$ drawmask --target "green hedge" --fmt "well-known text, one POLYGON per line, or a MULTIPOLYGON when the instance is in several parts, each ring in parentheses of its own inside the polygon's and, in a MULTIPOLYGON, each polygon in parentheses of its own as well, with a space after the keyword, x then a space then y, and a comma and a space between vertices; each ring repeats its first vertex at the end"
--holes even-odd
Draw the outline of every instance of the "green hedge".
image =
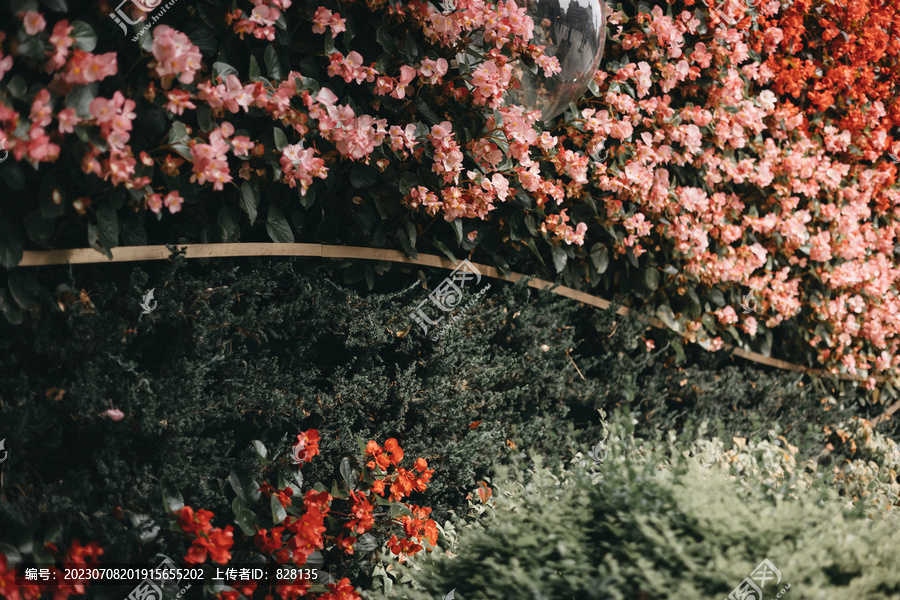
MULTIPOLYGON (((355 435, 382 440, 396 436, 408 453, 426 457, 436 473, 427 496, 417 500, 445 517, 493 466, 527 450, 563 461, 602 435, 596 409, 628 406, 639 422, 639 434, 672 427, 694 438, 697 421, 708 416, 726 435, 763 435, 758 425, 775 418, 809 427, 808 453, 821 449, 820 420, 849 414, 852 403, 823 414, 812 386, 797 387, 796 376, 727 364, 728 356, 689 355, 680 367, 671 348, 648 353, 639 337, 652 335, 645 324, 527 288, 494 281, 488 294, 439 342, 430 341, 410 320, 407 313, 429 294, 410 271, 379 278, 375 291, 361 296, 353 286, 364 271, 358 264, 293 260, 188 261, 180 258, 167 262, 46 268, 36 275, 48 290, 64 279, 58 298, 45 295, 20 326, 0 325, 0 439, 7 438, 3 494, 0 500, 0 541, 19 541, 63 525, 63 538, 99 539, 117 561, 142 560, 168 547, 165 531, 153 542, 139 544, 130 516, 163 519, 158 482, 165 477, 184 494, 186 502, 231 520, 222 486, 231 468, 238 463, 253 469, 245 451, 254 438, 275 449, 289 443, 299 431, 316 426, 322 433, 322 456, 310 466, 307 481, 331 481, 341 457, 355 452, 355 435), (85 289, 92 300, 57 309, 57 300, 85 289), (137 303, 153 287, 159 308, 145 316, 137 303), (127 414, 119 423, 101 415, 111 404, 127 414), (124 521, 112 516, 117 505, 125 511, 124 521)), ((436 269, 429 276, 429 290, 447 274, 436 269)))

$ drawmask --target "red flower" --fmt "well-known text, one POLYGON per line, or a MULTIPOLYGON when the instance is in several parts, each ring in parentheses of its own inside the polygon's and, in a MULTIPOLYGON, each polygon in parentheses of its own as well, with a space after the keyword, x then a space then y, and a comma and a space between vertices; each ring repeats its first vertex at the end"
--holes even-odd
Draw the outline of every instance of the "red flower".
POLYGON ((352 555, 354 552, 353 544, 357 541, 357 538, 352 536, 347 536, 343 533, 341 533, 336 540, 337 546, 344 551, 347 555, 352 555))
POLYGON ((350 491, 350 495, 352 504, 351 509, 352 520, 344 526, 356 533, 361 534, 374 526, 374 519, 373 512, 374 508, 362 493, 350 491))
POLYGON ((210 545, 209 549, 212 560, 220 564, 226 564, 231 558, 230 548, 233 546, 233 526, 228 525, 224 530, 217 528, 209 534, 209 541, 210 545))
POLYGON ((211 529, 211 518, 215 515, 210 511, 200 509, 195 514, 193 510, 190 506, 186 506, 177 512, 178 518, 178 523, 182 530, 189 534, 196 536, 202 533, 208 533, 211 529))
POLYGON ((254 539, 256 546, 265 554, 269 554, 281 548, 282 544, 281 534, 285 527, 276 527, 271 530, 271 539, 269 536, 269 532, 265 529, 258 530, 254 539))
POLYGON ((316 429, 311 429, 296 436, 298 441, 292 446, 292 463, 300 465, 309 462, 313 457, 319 454, 319 435, 316 429))
POLYGON ((259 583, 255 581, 248 581, 246 582, 235 582, 230 585, 237 590, 242 594, 248 598, 251 598, 259 583))
POLYGON ((369 441, 366 448, 366 455, 374 458, 376 460, 367 462, 368 468, 375 468, 376 463, 380 470, 386 471, 390 464, 397 465, 402 460, 404 453, 398 442, 394 437, 386 440, 383 450, 375 441, 369 441))
POLYGON ((360 597, 351 584, 349 578, 343 578, 336 584, 328 584, 330 592, 325 594, 320 597, 320 600, 359 600, 360 597))

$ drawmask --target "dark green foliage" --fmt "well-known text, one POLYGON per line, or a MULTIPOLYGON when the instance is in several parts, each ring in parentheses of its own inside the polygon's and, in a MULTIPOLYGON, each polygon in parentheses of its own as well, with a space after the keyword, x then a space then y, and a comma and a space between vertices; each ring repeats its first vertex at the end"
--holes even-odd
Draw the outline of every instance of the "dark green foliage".
MULTIPOLYGON (((0 439, 7 438, 0 515, 3 542, 65 525, 64 538, 97 539, 121 561, 154 555, 165 535, 139 548, 130 517, 143 513, 164 524, 158 481, 167 478, 191 506, 213 510, 221 527, 232 521, 227 477, 234 464, 257 469, 246 449, 255 438, 274 450, 286 448, 300 431, 313 427, 320 429, 322 454, 303 470, 308 483, 334 480, 341 457, 356 452, 356 436, 381 441, 396 436, 409 456, 424 456, 436 472, 430 489, 415 502, 432 507, 440 520, 490 471, 492 464, 524 450, 538 451, 558 462, 601 437, 597 409, 632 405, 643 432, 675 427, 690 441, 699 420, 711 417, 724 438, 762 434, 772 419, 808 425, 811 452, 821 412, 811 386, 797 387, 795 376, 766 372, 743 365, 720 367, 729 357, 689 356, 689 366, 675 368, 672 350, 647 353, 640 339, 644 324, 528 288, 495 281, 481 303, 463 316, 440 342, 430 341, 408 314, 429 292, 409 274, 378 278, 378 289, 363 298, 310 261, 249 259, 231 263, 177 259, 163 264, 74 266, 68 276, 72 291, 87 290, 97 312, 75 302, 62 314, 48 296, 41 299, 38 317, 18 326, 0 325, 0 439), (158 309, 143 316, 138 302, 153 287, 158 309), (100 415, 112 405, 127 414, 119 423, 100 415), (116 521, 112 511, 120 505, 126 518, 116 521)), ((44 290, 67 277, 62 267, 41 271, 44 290)), ((434 270, 427 289, 432 289, 448 272, 434 270)), ((362 270, 348 263, 327 263, 332 267, 362 270)))

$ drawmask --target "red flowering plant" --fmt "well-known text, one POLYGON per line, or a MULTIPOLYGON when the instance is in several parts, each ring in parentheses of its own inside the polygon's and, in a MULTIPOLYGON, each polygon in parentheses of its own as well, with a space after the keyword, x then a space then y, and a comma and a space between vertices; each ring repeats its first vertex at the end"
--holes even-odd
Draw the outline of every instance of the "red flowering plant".
POLYGON ((234 469, 228 478, 235 493, 232 505, 237 530, 233 526, 213 527, 213 513, 185 506, 178 494, 164 488, 167 505, 174 517, 172 529, 185 535, 191 544, 182 560, 189 565, 216 564, 226 574, 231 565, 272 566, 272 576, 258 580, 235 580, 215 584, 209 589, 221 600, 277 597, 293 600, 300 596, 331 600, 360 598, 345 572, 354 572, 353 561, 370 566, 368 555, 380 548, 402 560, 438 544, 438 525, 429 517, 431 510, 408 502, 413 493, 425 491, 433 472, 422 457, 415 460, 411 470, 400 467, 404 452, 395 439, 388 439, 382 448, 375 441, 359 442, 366 464, 345 456, 340 465, 341 482, 334 481, 329 492, 321 483, 303 492, 302 467, 318 455, 319 432, 313 429, 301 433, 289 451, 272 457, 260 441, 252 444, 265 475, 278 483, 256 482, 246 470, 234 469))

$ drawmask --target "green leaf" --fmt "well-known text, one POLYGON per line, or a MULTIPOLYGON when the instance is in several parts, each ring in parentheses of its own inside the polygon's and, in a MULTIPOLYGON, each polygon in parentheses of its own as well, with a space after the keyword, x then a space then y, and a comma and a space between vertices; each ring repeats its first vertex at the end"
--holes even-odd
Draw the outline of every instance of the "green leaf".
POLYGON ((232 501, 232 506, 235 516, 235 523, 241 528, 245 535, 252 536, 257 532, 259 524, 259 517, 253 512, 242 498, 237 497, 232 501))
POLYGON ((193 161, 191 150, 189 146, 183 143, 170 144, 170 148, 189 161, 193 161))
POLYGON ((412 243, 408 234, 404 229, 399 229, 397 232, 397 236, 400 243, 403 248, 410 257, 414 259, 418 259, 418 254, 412 243))
POLYGON ((456 219, 450 223, 453 228, 457 238, 458 245, 461 245, 463 240, 463 227, 461 219, 456 219))
POLYGON ((131 213, 124 219, 120 225, 122 239, 123 245, 130 245, 134 246, 147 244, 147 235, 143 225, 141 217, 136 213, 131 213))
POLYGON ((227 75, 233 75, 237 76, 238 72, 236 68, 226 63, 222 62, 214 62, 212 69, 212 76, 213 80, 221 76, 224 80, 227 75))
POLYGON ((229 474, 229 481, 237 496, 248 503, 258 500, 261 495, 258 483, 252 479, 248 472, 244 469, 235 466, 229 474))
POLYGON ((8 291, 4 288, 0 288, 0 311, 11 325, 19 325, 23 320, 23 314, 11 297, 8 291))
POLYGON ((276 149, 281 152, 285 147, 289 145, 286 135, 282 129, 276 127, 274 130, 274 137, 276 149))
POLYGON ((162 495, 164 505, 169 512, 176 512, 185 507, 183 498, 179 492, 167 480, 162 480, 160 484, 162 495))
POLYGON ((661 305, 656 312, 656 316, 669 328, 679 333, 683 333, 683 326, 676 318, 671 308, 667 305, 661 305))
POLYGON ((36 243, 49 248, 55 229, 54 219, 47 219, 43 218, 40 209, 27 215, 23 221, 27 233, 29 238, 36 243))
POLYGON ((599 243, 593 246, 590 256, 591 261, 597 273, 602 274, 607 271, 609 264, 609 257, 608 250, 606 246, 599 243))
POLYGON ((415 41, 409 33, 407 33, 405 39, 405 53, 410 62, 415 62, 418 57, 419 52, 418 47, 415 41))
POLYGON ((16 74, 9 82, 7 88, 8 93, 15 98, 22 101, 26 101, 27 89, 27 81, 21 76, 16 74))
POLYGON ((102 245, 99 240, 99 235, 97 226, 95 223, 89 222, 87 225, 87 239, 89 246, 108 257, 110 259, 112 259, 112 254, 109 248, 102 245))
POLYGON ((103 203, 96 212, 99 242, 106 248, 113 248, 118 246, 119 230, 116 212, 112 205, 108 203, 103 203))
POLYGON ((279 243, 294 243, 294 236, 290 226, 283 214, 277 207, 273 206, 268 209, 266 229, 268 234, 273 241, 279 243))
POLYGON ((251 80, 255 80, 261 78, 261 73, 260 68, 258 62, 255 57, 251 55, 250 57, 249 70, 249 75, 251 80))
POLYGON ((717 306, 722 307, 725 305, 725 300, 724 296, 720 290, 714 288, 709 290, 708 294, 707 294, 711 301, 715 303, 717 306))
POLYGON ((353 187, 358 189, 369 188, 373 187, 378 181, 377 171, 370 166, 359 163, 355 163, 351 166, 350 173, 350 182, 353 187))
POLYGON ((202 131, 207 132, 211 132, 215 127, 209 109, 205 106, 201 106, 196 109, 196 116, 199 124, 202 131))
POLYGON ((257 457, 260 462, 264 467, 272 464, 272 462, 269 458, 269 453, 262 441, 256 440, 252 440, 251 445, 257 457))
POLYGON ((241 193, 239 202, 242 209, 246 212, 249 217, 251 226, 254 225, 257 217, 257 211, 261 198, 257 185, 252 185, 248 182, 243 182, 240 189, 241 193))
POLYGON ((97 35, 91 26, 83 21, 77 20, 71 23, 72 31, 69 35, 75 39, 74 46, 86 52, 93 52, 97 44, 97 35))
POLYGON ((355 491, 358 483, 358 474, 353 467, 349 457, 343 457, 340 464, 339 471, 348 489, 355 491))
POLYGON ((40 291, 39 287, 32 278, 27 275, 26 272, 20 269, 15 269, 9 272, 8 279, 9 290, 12 297, 21 309, 27 310, 37 303, 40 291))
POLYGON ((269 78, 275 80, 280 80, 283 78, 281 64, 276 50, 274 45, 270 44, 266 46, 264 58, 269 78))
POLYGON ((394 38, 390 36, 387 31, 387 21, 383 19, 381 24, 376 31, 376 40, 381 45, 385 52, 392 54, 396 46, 394 38))
POLYGON ((49 9, 53 11, 60 12, 67 12, 68 10, 67 4, 66 0, 41 0, 41 3, 49 9))
POLYGON ((168 139, 168 144, 185 143, 189 140, 189 135, 185 124, 179 121, 174 121, 170 129, 168 139))
POLYGON ((276 524, 282 522, 288 516, 284 508, 279 501, 277 495, 272 495, 270 499, 270 505, 272 513, 273 520, 276 524))
POLYGON ((441 241, 435 237, 432 238, 432 243, 435 247, 452 261, 455 263, 459 261, 457 259, 449 247, 441 241))
POLYGON ((552 256, 555 269, 557 273, 561 272, 565 268, 568 258, 568 257, 564 249, 560 246, 555 246, 552 251, 552 256))
POLYGON ((659 284, 660 276, 660 272, 654 267, 649 267, 644 273, 644 282, 647 288, 654 292, 658 288, 659 284))
POLYGON ((66 107, 73 108, 78 116, 83 119, 94 119, 89 108, 90 102, 94 99, 99 88, 99 83, 95 82, 87 85, 79 85, 75 87, 66 95, 65 102, 66 107))
POLYGON ((239 229, 235 219, 232 215, 233 208, 227 206, 222 206, 217 215, 217 222, 223 243, 234 242, 238 241, 239 237, 239 229))
POLYGON ((528 229, 525 223, 525 215, 521 213, 514 213, 510 221, 510 239, 513 241, 518 241, 528 239, 528 229))

